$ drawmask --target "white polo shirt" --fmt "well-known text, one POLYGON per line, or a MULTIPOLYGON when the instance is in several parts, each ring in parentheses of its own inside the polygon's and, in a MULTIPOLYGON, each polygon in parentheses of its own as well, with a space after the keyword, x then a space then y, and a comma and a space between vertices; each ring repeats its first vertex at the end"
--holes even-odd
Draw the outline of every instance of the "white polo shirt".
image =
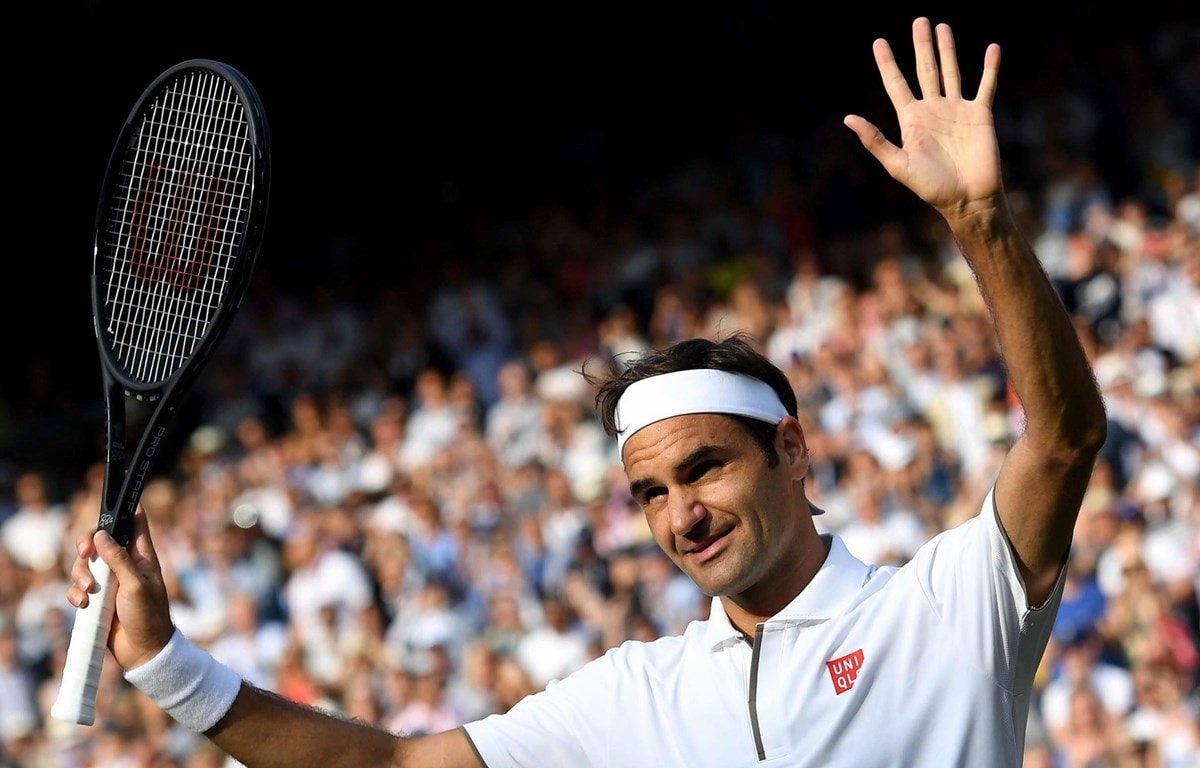
POLYGON ((856 560, 834 534, 826 562, 803 592, 774 617, 758 625, 753 645, 743 640, 715 598, 709 620, 692 622, 681 636, 623 644, 512 708, 463 727, 486 767, 737 768, 743 766, 851 768, 955 766, 1010 768, 1021 765, 1030 690, 1061 598, 1062 578, 1045 606, 1030 609, 1008 540, 1000 529, 990 492, 980 515, 929 540, 904 567, 873 567, 856 560))

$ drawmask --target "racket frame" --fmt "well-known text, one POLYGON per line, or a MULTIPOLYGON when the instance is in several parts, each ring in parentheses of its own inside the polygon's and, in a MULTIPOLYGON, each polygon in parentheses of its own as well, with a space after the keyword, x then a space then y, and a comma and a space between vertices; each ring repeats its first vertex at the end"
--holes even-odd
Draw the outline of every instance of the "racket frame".
POLYGON ((256 89, 239 70, 213 59, 196 58, 182 61, 162 72, 143 92, 128 115, 118 135, 109 160, 96 212, 93 247, 92 292, 93 321, 103 376, 107 428, 104 492, 98 527, 107 531, 123 546, 129 545, 133 519, 145 483, 151 476, 164 447, 161 443, 179 405, 215 350, 241 304, 251 278, 264 231, 270 179, 270 142, 265 115, 256 89), (144 382, 128 374, 107 342, 102 325, 104 295, 101 260, 106 257, 103 241, 114 195, 121 182, 123 164, 129 143, 139 129, 145 106, 160 93, 165 84, 190 71, 209 71, 223 78, 237 93, 247 111, 248 144, 257 154, 249 181, 251 206, 246 212, 247 226, 224 295, 202 337, 186 361, 164 381, 144 382), (127 397, 155 404, 136 447, 131 464, 126 464, 127 397))
MULTIPOLYGON (((107 530, 122 547, 130 544, 134 515, 144 489, 167 447, 163 442, 181 402, 219 344, 244 299, 261 246, 270 194, 270 142, 266 119, 258 93, 241 72, 224 62, 203 58, 184 60, 163 71, 141 94, 120 129, 107 165, 96 212, 91 283, 94 332, 100 357, 104 388, 106 425, 104 486, 97 529, 107 530), (249 134, 247 145, 254 154, 249 176, 250 204, 245 213, 245 226, 222 298, 187 359, 162 381, 144 382, 128 374, 110 347, 104 327, 102 261, 108 253, 103 241, 130 142, 136 134, 145 109, 167 84, 191 70, 213 73, 235 90, 245 110, 249 134), (128 408, 130 399, 154 406, 143 424, 131 462, 127 462, 128 408)), ((95 585, 86 608, 76 609, 60 690, 50 712, 53 718, 89 726, 95 722, 95 704, 115 606, 115 589, 109 567, 97 556, 90 564, 95 585)))

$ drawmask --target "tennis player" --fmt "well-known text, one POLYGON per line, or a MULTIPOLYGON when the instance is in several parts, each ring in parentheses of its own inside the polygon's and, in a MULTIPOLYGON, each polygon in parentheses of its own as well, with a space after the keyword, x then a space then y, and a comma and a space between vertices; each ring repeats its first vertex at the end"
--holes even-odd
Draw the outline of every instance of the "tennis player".
POLYGON ((625 643, 502 713, 438 734, 412 739, 300 706, 248 684, 175 630, 146 518, 139 512, 132 551, 124 551, 103 533, 81 537, 68 598, 76 607, 88 603, 89 558, 99 554, 120 580, 110 646, 126 677, 176 719, 249 766, 419 766, 423 768, 797 766, 957 766, 1013 768, 1021 764, 1031 688, 1057 609, 1076 515, 1107 427, 1102 402, 1069 317, 1013 218, 1005 197, 992 108, 1000 62, 999 46, 988 46, 977 95, 964 98, 951 29, 918 17, 912 26, 919 95, 913 94, 884 40, 874 42, 875 60, 902 129, 899 147, 861 116, 844 121, 886 171, 942 214, 975 275, 993 317, 1009 375, 1028 420, 975 517, 930 539, 903 567, 876 567, 852 557, 837 535, 818 535, 805 491, 809 454, 794 395, 784 375, 742 339, 692 340, 644 356, 598 390, 599 416, 617 443, 631 489, 663 551, 713 599, 709 619, 692 623, 681 636, 625 643))

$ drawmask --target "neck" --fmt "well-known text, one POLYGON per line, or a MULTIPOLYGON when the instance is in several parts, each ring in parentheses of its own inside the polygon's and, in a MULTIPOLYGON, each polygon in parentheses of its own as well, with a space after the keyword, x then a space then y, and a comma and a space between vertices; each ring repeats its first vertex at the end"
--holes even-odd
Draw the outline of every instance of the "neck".
POLYGON ((824 563, 829 551, 831 539, 814 534, 798 554, 794 567, 782 571, 778 579, 760 583, 750 590, 737 594, 719 596, 726 614, 734 628, 749 639, 756 635, 757 625, 771 618, 796 598, 808 585, 824 563))

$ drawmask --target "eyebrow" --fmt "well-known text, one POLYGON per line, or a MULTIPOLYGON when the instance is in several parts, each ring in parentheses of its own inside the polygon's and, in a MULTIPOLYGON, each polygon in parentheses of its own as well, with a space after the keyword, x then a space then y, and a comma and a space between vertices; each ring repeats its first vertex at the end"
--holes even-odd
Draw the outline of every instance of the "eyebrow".
MULTIPOLYGON (((718 453, 720 447, 712 445, 703 445, 698 447, 675 464, 672 471, 676 474, 689 467, 718 453)), ((629 487, 629 491, 633 498, 638 499, 640 494, 650 488, 660 484, 651 479, 643 478, 632 482, 629 487)))

